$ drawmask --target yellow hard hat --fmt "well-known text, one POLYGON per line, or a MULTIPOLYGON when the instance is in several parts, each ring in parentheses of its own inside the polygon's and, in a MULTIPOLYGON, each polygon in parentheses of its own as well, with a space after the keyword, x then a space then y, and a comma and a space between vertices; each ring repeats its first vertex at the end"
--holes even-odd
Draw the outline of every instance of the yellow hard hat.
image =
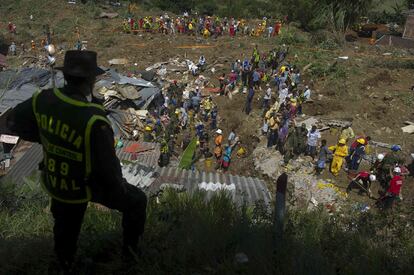
POLYGON ((295 103, 296 101, 297 103, 297 99, 295 98, 291 98, 291 102, 295 103))
POLYGON ((177 111, 176 109, 175 114, 179 114, 180 113, 178 109, 177 111))
POLYGON ((152 131, 152 128, 150 126, 146 126, 145 129, 147 131, 152 131))
POLYGON ((196 142, 196 145, 200 145, 200 141, 198 139, 196 142))
POLYGON ((357 142, 361 144, 365 144, 365 139, 361 138, 359 138, 358 140, 357 138, 357 142))
POLYGON ((340 139, 338 143, 341 144, 345 145, 346 144, 346 140, 342 138, 343 139, 340 139))

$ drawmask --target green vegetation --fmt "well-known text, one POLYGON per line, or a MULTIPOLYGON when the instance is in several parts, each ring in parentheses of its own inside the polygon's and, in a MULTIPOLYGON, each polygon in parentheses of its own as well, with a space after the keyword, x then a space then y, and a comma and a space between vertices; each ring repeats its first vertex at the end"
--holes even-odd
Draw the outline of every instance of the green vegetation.
MULTIPOLYGON (((121 223, 119 213, 90 206, 86 214, 79 243, 79 274, 86 274, 85 261, 94 262, 94 270, 96 274, 192 274, 392 274, 413 274, 414 246, 413 209, 396 209, 388 214, 362 213, 356 210, 345 217, 336 215, 330 216, 323 209, 310 213, 290 211, 286 223, 283 243, 275 244, 273 238, 272 215, 262 204, 252 208, 235 206, 226 194, 218 194, 206 203, 205 193, 196 193, 192 195, 167 190, 158 199, 152 198, 149 204, 145 237, 142 241, 141 246, 143 253, 137 260, 136 264, 122 262, 120 249, 121 241, 121 223), (240 263, 234 258, 237 253, 244 253, 248 258, 248 263, 240 263)), ((47 274, 50 261, 53 261, 52 220, 48 207, 48 199, 33 181, 21 187, 6 184, 0 185, 0 265, 2 274, 47 274)))

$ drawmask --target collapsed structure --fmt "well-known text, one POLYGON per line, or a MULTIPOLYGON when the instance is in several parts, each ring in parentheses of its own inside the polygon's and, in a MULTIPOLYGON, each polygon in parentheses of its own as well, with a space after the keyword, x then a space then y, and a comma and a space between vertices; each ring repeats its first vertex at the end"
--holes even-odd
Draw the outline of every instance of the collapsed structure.
MULTIPOLYGON (((149 194, 156 194, 166 187, 171 187, 181 192, 185 191, 190 192, 201 190, 207 192, 207 198, 211 197, 213 193, 220 191, 226 191, 239 206, 244 204, 253 205, 260 202, 270 205, 272 197, 264 181, 256 178, 235 176, 235 175, 184 170, 173 166, 160 168, 157 163, 160 156, 160 144, 154 143, 142 142, 142 136, 145 126, 145 120, 151 116, 151 111, 163 103, 161 94, 162 88, 167 86, 179 73, 187 84, 184 93, 199 85, 203 87, 208 81, 201 75, 192 82, 188 80, 188 74, 191 70, 194 63, 188 60, 181 62, 177 59, 172 59, 167 62, 158 63, 148 68, 144 71, 126 76, 119 73, 113 69, 106 69, 106 73, 96 83, 93 94, 95 98, 103 104, 113 128, 116 140, 116 153, 123 167, 123 173, 128 182, 140 187, 149 194)), ((52 80, 52 72, 46 69, 33 67, 15 71, 9 70, 0 73, 0 88, 4 91, 0 101, 0 126, 4 129, 7 112, 12 109, 18 104, 30 98, 36 90, 53 88, 53 83, 59 88, 64 86, 64 79, 61 71, 54 74, 54 83, 52 80)), ((17 137, 4 136, 1 141, 11 140, 15 143, 10 146, 6 146, 6 153, 1 154, 1 161, 6 164, 3 168, 1 181, 22 184, 35 174, 43 157, 41 145, 22 141, 17 137)))

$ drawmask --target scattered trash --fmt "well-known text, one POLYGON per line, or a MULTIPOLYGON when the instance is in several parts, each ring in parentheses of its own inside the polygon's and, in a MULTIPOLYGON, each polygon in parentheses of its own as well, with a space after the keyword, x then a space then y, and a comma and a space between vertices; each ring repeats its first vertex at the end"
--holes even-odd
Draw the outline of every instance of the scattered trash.
POLYGON ((337 58, 343 60, 347 60, 350 58, 347 56, 341 56, 337 58))
POLYGON ((132 86, 128 86, 124 87, 120 87, 118 90, 124 98, 130 99, 132 100, 140 98, 140 96, 136 88, 132 86))
POLYGON ((124 58, 119 58, 115 59, 112 59, 107 62, 111 65, 124 65, 128 64, 129 60, 128 62, 128 59, 124 58))
POLYGON ((388 52, 387 53, 383 53, 383 56, 391 56, 393 54, 388 52))

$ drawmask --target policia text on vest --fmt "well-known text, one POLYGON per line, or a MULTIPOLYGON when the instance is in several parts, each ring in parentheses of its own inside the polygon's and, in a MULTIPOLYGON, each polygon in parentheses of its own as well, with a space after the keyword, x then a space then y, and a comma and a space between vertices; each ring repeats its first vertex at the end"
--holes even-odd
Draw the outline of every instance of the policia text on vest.
POLYGON ((60 92, 57 88, 53 90, 46 90, 36 93, 33 97, 33 111, 35 115, 44 152, 44 158, 42 166, 42 184, 45 189, 54 199, 68 203, 83 203, 91 200, 91 191, 88 185, 91 168, 90 136, 93 123, 99 120, 109 124, 105 116, 105 112, 102 106, 73 99, 60 92), (59 106, 59 108, 53 108, 53 106, 59 106), (74 112, 78 116, 73 116, 74 112))

